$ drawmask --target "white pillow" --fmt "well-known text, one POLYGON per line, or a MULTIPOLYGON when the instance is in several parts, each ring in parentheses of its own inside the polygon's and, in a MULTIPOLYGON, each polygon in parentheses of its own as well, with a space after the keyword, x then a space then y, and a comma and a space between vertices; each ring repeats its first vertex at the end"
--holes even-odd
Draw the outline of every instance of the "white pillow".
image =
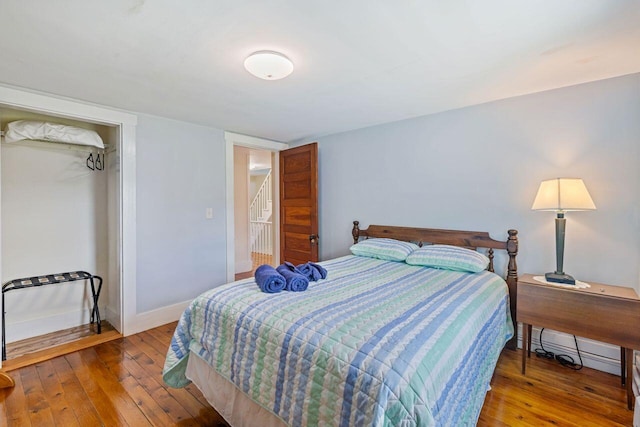
POLYGON ((81 145, 93 146, 99 148, 104 148, 104 144, 100 136, 95 131, 76 127, 53 123, 39 121, 19 120, 7 124, 5 134, 5 141, 8 143, 13 143, 25 140, 36 140, 81 145))

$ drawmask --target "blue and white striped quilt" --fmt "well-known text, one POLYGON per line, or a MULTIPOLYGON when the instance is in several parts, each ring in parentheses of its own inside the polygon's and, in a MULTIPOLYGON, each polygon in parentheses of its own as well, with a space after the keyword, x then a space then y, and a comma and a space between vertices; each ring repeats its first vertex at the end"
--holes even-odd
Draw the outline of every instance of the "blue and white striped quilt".
POLYGON ((475 425, 499 354, 505 343, 513 334, 506 283, 497 275, 485 271, 473 274, 434 269, 356 256, 348 256, 321 263, 328 269, 328 279, 312 282, 306 292, 262 293, 251 279, 221 286, 198 296, 183 313, 171 342, 163 374, 164 382, 176 388, 190 383, 183 373, 191 350, 256 402, 292 426, 388 426, 475 425))

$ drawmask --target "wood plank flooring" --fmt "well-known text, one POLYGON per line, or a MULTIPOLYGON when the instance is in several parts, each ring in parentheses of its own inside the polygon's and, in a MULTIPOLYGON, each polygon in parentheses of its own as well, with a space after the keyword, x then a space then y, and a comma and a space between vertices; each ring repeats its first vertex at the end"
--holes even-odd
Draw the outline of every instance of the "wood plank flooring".
POLYGON ((87 348, 116 339, 123 337, 110 323, 103 320, 101 334, 96 334, 96 325, 88 324, 46 334, 7 344, 7 360, 3 362, 2 370, 9 371, 52 359, 56 357, 87 348))
MULTIPOLYGON (((80 340, 89 337, 93 337, 97 335, 97 326, 94 324, 86 324, 62 330, 18 341, 7 343, 6 350, 7 360, 16 359, 28 354, 52 348, 80 340)), ((107 321, 101 321, 101 334, 107 333, 116 329, 107 321)))
POLYGON ((575 371, 562 366, 554 360, 539 358, 534 355, 529 359, 525 377, 521 373, 521 350, 516 351, 504 350, 501 355, 491 384, 492 390, 487 394, 478 424, 485 427, 504 426, 574 426, 578 427, 632 426, 633 412, 627 409, 625 391, 618 376, 587 368, 575 371))
POLYGON ((175 323, 127 337, 118 339, 9 372, 16 382, 15 389, 0 389, 0 426, 132 426, 226 426, 224 420, 207 403, 195 386, 190 385, 183 389, 173 389, 164 385, 161 376, 165 356, 175 325, 175 323))
MULTIPOLYGON (((15 389, 0 389, 0 426, 7 426, 211 426, 226 426, 225 422, 207 403, 194 385, 181 389, 172 389, 163 384, 161 373, 167 348, 175 326, 173 323, 131 336, 115 340, 12 371, 16 384, 15 389)), ((586 368, 577 372, 561 367, 556 362, 531 357, 526 376, 520 375, 520 352, 505 350, 502 355, 480 416, 478 426, 632 426, 633 412, 626 409, 625 393, 619 377, 586 368)))

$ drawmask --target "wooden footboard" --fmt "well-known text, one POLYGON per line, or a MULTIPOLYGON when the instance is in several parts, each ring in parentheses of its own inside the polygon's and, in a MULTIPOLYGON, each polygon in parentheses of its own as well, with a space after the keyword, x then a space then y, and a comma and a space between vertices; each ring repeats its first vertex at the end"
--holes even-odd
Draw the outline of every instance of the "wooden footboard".
POLYGON ((475 250, 482 248, 488 249, 487 255, 490 261, 487 270, 494 272, 494 249, 507 251, 509 258, 505 280, 508 286, 510 299, 510 309, 515 331, 514 336, 507 344, 507 348, 515 350, 517 346, 516 298, 517 294, 517 266, 516 259, 518 248, 517 230, 512 229, 508 230, 508 237, 506 241, 495 240, 491 238, 487 232, 465 231, 408 227, 373 225, 363 230, 359 228, 359 221, 353 221, 352 235, 355 244, 362 238, 389 238, 417 243, 420 247, 426 244, 443 244, 463 247, 475 250))

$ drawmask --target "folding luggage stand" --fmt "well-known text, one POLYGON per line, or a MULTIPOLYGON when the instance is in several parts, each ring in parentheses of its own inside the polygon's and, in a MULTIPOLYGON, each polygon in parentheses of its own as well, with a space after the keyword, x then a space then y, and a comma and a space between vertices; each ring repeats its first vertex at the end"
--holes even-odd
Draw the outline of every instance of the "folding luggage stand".
POLYGON ((59 283, 70 282, 81 280, 89 280, 91 287, 93 306, 91 310, 90 323, 96 322, 97 328, 97 333, 101 334, 101 320, 98 306, 98 302, 103 282, 102 278, 84 271, 75 271, 48 275, 38 276, 16 279, 6 282, 2 287, 2 361, 6 360, 6 335, 5 331, 6 327, 5 316, 5 293, 14 290, 59 283), (99 281, 97 291, 94 282, 94 278, 99 281))

